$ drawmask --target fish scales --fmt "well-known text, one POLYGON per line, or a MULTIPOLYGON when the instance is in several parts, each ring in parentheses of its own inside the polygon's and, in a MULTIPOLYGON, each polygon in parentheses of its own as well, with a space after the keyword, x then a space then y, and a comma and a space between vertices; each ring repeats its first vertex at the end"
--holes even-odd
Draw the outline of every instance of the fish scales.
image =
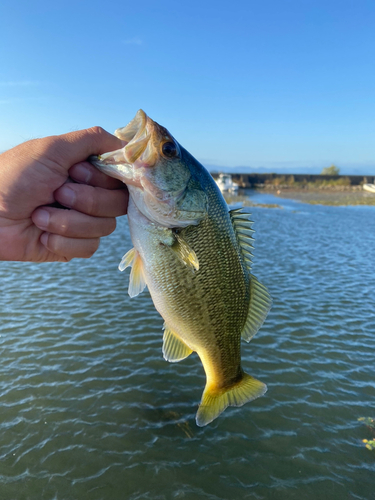
POLYGON ((135 297, 147 284, 155 306, 165 321, 163 354, 168 361, 180 361, 194 351, 198 354, 205 370, 207 381, 197 416, 197 425, 205 425, 213 420, 229 405, 240 406, 266 392, 266 385, 245 373, 241 365, 241 334, 247 341, 254 335, 268 312, 271 302, 268 292, 249 272, 247 247, 241 243, 251 231, 246 215, 242 213, 229 213, 227 205, 211 176, 170 134, 140 111, 128 126, 118 131, 117 136, 130 142, 123 149, 91 160, 101 170, 122 180, 128 185, 130 194, 128 214, 130 231, 134 248, 124 256, 120 269, 132 265, 128 294, 135 297))
MULTIPOLYGON (((221 198, 217 196, 216 185, 208 186, 208 197, 209 215, 197 226, 190 226, 181 231, 181 235, 194 250, 200 263, 200 269, 194 273, 175 256, 168 246, 159 247, 159 253, 154 249, 153 259, 145 259, 145 271, 148 277, 147 282, 152 296, 159 297, 154 303, 168 325, 195 351, 205 356, 215 373, 217 385, 222 386, 238 379, 240 367, 240 336, 234 334, 242 329, 247 316, 249 303, 249 280, 240 258, 238 246, 227 209, 221 198)), ((151 241, 138 247, 145 248, 154 246, 154 228, 151 227, 151 241)), ((139 227, 138 222, 135 227, 131 224, 133 242, 141 237, 136 234, 139 227)), ((146 257, 148 250, 143 250, 141 255, 146 257)))

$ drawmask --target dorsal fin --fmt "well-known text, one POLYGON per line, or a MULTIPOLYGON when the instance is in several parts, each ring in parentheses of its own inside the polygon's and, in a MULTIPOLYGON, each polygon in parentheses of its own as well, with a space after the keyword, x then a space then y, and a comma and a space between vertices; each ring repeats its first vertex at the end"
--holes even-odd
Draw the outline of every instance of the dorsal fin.
POLYGON ((250 273, 252 262, 252 254, 254 238, 251 235, 255 232, 252 228, 253 223, 250 219, 250 214, 243 212, 243 208, 239 208, 230 211, 229 213, 231 220, 237 239, 241 252, 243 259, 248 270, 250 273))
POLYGON ((143 268, 143 263, 141 258, 138 252, 135 248, 131 248, 123 257, 118 267, 120 271, 124 271, 127 267, 131 266, 132 268, 130 275, 129 282, 128 293, 130 297, 134 297, 141 293, 144 289, 146 287, 146 283, 143 268))
POLYGON ((272 299, 266 287, 258 281, 257 277, 250 275, 251 280, 250 283, 250 295, 249 310, 245 325, 241 334, 242 338, 247 342, 249 342, 261 327, 272 305, 272 299))
POLYGON ((178 362, 184 359, 190 355, 193 351, 183 342, 177 334, 164 323, 163 349, 163 355, 166 360, 170 362, 178 362))
POLYGON ((252 262, 252 254, 254 238, 251 235, 255 232, 252 228, 253 223, 250 219, 250 214, 246 213, 242 207, 229 212, 234 230, 241 252, 244 261, 250 276, 250 298, 248 315, 241 336, 248 343, 261 327, 272 305, 272 299, 266 287, 259 282, 257 278, 250 273, 252 262))

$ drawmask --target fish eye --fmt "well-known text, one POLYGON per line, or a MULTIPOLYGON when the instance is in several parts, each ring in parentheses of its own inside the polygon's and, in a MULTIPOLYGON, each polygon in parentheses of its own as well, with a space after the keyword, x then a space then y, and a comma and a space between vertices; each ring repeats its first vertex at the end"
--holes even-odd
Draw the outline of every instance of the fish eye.
POLYGON ((174 142, 167 142, 162 145, 162 152, 165 157, 172 158, 176 156, 177 156, 178 152, 177 147, 174 142))

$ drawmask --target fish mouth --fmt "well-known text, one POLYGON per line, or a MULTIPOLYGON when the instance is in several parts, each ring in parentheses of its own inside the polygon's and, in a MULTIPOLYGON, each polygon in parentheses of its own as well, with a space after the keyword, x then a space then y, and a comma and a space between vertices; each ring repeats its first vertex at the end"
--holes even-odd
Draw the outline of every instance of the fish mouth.
POLYGON ((114 135, 126 143, 123 148, 96 156, 90 156, 89 161, 101 171, 110 176, 119 179, 127 184, 140 185, 139 172, 140 167, 151 167, 155 165, 158 157, 158 153, 155 144, 155 131, 162 128, 149 118, 141 108, 132 120, 124 127, 117 129, 114 135))

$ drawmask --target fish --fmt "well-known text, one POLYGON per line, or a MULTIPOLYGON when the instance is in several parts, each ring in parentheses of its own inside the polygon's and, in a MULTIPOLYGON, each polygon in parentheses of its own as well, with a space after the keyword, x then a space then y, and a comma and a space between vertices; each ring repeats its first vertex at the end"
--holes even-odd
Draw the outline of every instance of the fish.
POLYGON ((267 386, 243 370, 241 362, 241 338, 249 342, 261 327, 271 306, 272 300, 267 289, 251 272, 254 232, 250 216, 244 208, 230 210, 211 175, 187 150, 182 147, 166 128, 151 119, 140 109, 127 126, 115 130, 115 135, 123 141, 124 148, 89 158, 90 162, 103 172, 124 182, 129 190, 128 221, 133 247, 125 254, 118 267, 122 271, 131 266, 128 293, 133 298, 147 287, 155 307, 164 320, 163 355, 168 362, 179 362, 196 352, 202 363, 206 376, 206 383, 196 416, 196 424, 202 427, 213 421, 229 406, 240 406, 266 393, 267 386))

